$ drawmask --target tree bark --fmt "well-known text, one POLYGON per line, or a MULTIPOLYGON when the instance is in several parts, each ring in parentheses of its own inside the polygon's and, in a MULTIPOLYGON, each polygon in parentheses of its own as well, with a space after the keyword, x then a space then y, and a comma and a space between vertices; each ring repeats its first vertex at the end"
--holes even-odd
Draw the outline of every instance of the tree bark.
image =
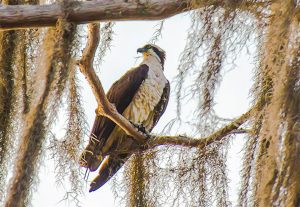
POLYGON ((166 18, 180 13, 198 8, 209 6, 213 6, 236 9, 255 12, 257 6, 261 6, 266 3, 248 3, 241 0, 231 2, 232 1, 216 0, 138 0, 103 0, 99 1, 86 1, 88 2, 71 1, 67 3, 44 5, 15 5, 17 6, 4 5, 0 6, 0 29, 11 29, 31 27, 54 26, 56 22, 60 17, 72 22, 79 24, 97 21, 105 21, 136 20, 157 20, 166 18))

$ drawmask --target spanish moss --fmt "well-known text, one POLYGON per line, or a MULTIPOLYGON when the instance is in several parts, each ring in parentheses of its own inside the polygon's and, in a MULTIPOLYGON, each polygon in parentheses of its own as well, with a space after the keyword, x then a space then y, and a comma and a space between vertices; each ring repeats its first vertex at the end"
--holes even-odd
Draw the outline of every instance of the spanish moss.
POLYGON ((162 37, 162 31, 164 26, 164 22, 166 21, 162 20, 156 25, 156 27, 152 37, 151 38, 149 42, 149 43, 154 44, 162 37))
POLYGON ((128 184, 127 188, 129 194, 128 198, 127 205, 132 207, 153 206, 147 196, 147 190, 148 192, 147 186, 148 188, 147 183, 149 179, 149 175, 146 173, 147 169, 145 165, 145 158, 142 154, 138 153, 134 155, 131 158, 130 162, 127 164, 125 174, 126 172, 126 177, 128 184))
MULTIPOLYGON (((20 120, 16 117, 20 117, 18 108, 22 108, 22 105, 17 98, 20 94, 20 84, 19 84, 23 67, 26 61, 24 58, 26 45, 25 40, 26 39, 25 31, 18 31, 0 32, 0 69, 1 67, 0 76, 0 144, 1 148, 0 157, 0 182, 1 186, 0 190, 4 196, 4 187, 6 183, 7 179, 7 166, 11 163, 11 159, 6 159, 13 155, 15 151, 14 145, 16 144, 16 140, 12 138, 16 136, 19 129, 20 120)), ((3 1, 2 4, 20 4, 25 3, 21 0, 17 1, 3 1)), ((37 3, 34 1, 30 1, 27 3, 37 3)))
POLYGON ((110 51, 114 33, 113 29, 115 25, 115 22, 110 22, 103 24, 103 25, 100 30, 100 40, 99 45, 96 56, 97 56, 95 64, 99 72, 100 68, 101 64, 102 64, 105 57, 108 52, 110 51))
POLYGON ((49 29, 45 37, 43 44, 40 48, 41 53, 38 59, 38 65, 43 66, 39 68, 39 72, 36 78, 35 84, 38 84, 40 90, 35 92, 36 96, 31 105, 31 110, 26 115, 24 119, 26 124, 21 131, 21 139, 16 160, 14 174, 11 180, 8 192, 8 196, 6 197, 5 206, 26 206, 29 202, 29 198, 30 188, 35 181, 35 177, 38 167, 38 162, 42 153, 42 148, 48 131, 47 127, 47 109, 51 103, 51 94, 50 92, 53 85, 57 83, 56 79, 56 73, 64 63, 59 61, 66 60, 71 57, 69 56, 70 40, 63 39, 68 36, 69 29, 67 29, 61 24, 55 29, 49 29), (66 59, 62 56, 66 56, 66 59))
POLYGON ((243 163, 243 167, 241 171, 241 185, 239 195, 239 200, 238 202, 240 207, 245 207, 253 205, 253 198, 251 194, 252 188, 251 179, 252 181, 253 175, 253 171, 255 155, 255 152, 257 144, 257 139, 259 139, 255 136, 250 136, 247 141, 246 144, 244 151, 243 163))
POLYGON ((67 183, 65 181, 67 177, 72 185, 65 195, 64 200, 68 200, 70 202, 75 202, 76 206, 80 204, 78 196, 83 193, 82 191, 83 187, 83 183, 78 165, 77 164, 80 153, 83 147, 83 139, 86 129, 85 117, 82 106, 82 102, 81 100, 78 81, 76 76, 75 67, 71 67, 71 69, 68 81, 68 99, 67 118, 68 116, 67 130, 64 137, 60 140, 56 139, 51 143, 52 155, 55 161, 56 177, 56 182, 61 186, 65 186, 67 183))
POLYGON ((13 30, 9 32, 1 32, 0 35, 0 88, 0 186, 1 184, 0 191, 4 193, 5 180, 7 173, 7 158, 9 157, 12 146, 11 145, 11 127, 13 116, 15 110, 14 103, 15 96, 14 89, 14 83, 13 60, 13 52, 7 52, 10 51, 14 51, 16 34, 13 30))

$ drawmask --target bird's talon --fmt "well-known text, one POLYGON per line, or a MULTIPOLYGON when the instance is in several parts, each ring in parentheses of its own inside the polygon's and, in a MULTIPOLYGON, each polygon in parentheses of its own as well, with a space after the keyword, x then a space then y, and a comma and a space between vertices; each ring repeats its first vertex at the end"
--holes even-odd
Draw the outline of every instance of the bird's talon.
POLYGON ((150 137, 151 139, 151 135, 150 134, 143 125, 144 124, 138 124, 134 123, 131 121, 129 122, 141 133, 146 137, 149 139, 150 137))
POLYGON ((139 125, 139 131, 143 133, 143 134, 147 134, 146 128, 142 125, 139 125))

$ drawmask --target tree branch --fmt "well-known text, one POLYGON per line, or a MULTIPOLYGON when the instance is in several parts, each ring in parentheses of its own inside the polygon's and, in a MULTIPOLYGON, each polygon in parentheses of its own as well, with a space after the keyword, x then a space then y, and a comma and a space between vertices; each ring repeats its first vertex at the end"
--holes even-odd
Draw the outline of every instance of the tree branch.
MULTIPOLYGON (((210 135, 210 136, 202 138, 195 138, 184 136, 157 136, 152 138, 147 142, 147 146, 148 148, 152 148, 163 145, 168 145, 190 147, 197 147, 201 149, 208 145, 213 143, 213 142, 222 140, 225 137, 230 134, 234 134, 242 132, 240 130, 236 131, 240 126, 250 118, 253 112, 256 108, 256 106, 254 106, 247 112, 242 115, 241 116, 222 128, 210 135)), ((243 130, 244 133, 248 131, 243 130)))
POLYGON ((199 8, 210 6, 222 7, 226 9, 236 9, 253 13, 257 12, 255 8, 265 6, 267 2, 260 3, 256 2, 247 2, 240 0, 236 1, 212 0, 99 0, 97 1, 87 1, 83 2, 79 1, 72 1, 47 5, 0 5, 0 30, 16 29, 21 28, 51 26, 55 26, 56 21, 61 18, 74 23, 81 24, 96 21, 109 21, 132 20, 155 20, 164 19, 183 12, 199 8))
POLYGON ((110 103, 106 96, 102 85, 94 70, 93 65, 94 56, 99 43, 100 35, 99 31, 100 25, 99 23, 93 23, 88 25, 88 41, 83 53, 81 60, 78 61, 78 65, 82 74, 84 75, 92 89, 94 95, 97 101, 98 107, 96 111, 96 115, 101 115, 107 117, 117 124, 121 128, 129 135, 136 139, 136 140, 140 142, 144 142, 147 138, 147 136, 141 133, 125 118, 120 114, 119 114, 114 105, 110 103))

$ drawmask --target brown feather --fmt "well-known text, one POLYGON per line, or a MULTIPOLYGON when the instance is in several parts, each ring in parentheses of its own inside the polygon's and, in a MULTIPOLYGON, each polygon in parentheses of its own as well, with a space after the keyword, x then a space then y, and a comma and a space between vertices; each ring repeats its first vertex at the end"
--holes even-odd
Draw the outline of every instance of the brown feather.
MULTIPOLYGON (((147 65, 143 64, 134 69, 130 70, 126 73, 117 81, 113 84, 107 94, 108 100, 116 106, 118 112, 122 114, 129 104, 142 83, 146 79, 147 75, 149 69, 147 65)), ((80 166, 88 168, 92 171, 95 171, 101 162, 102 160, 101 153, 101 149, 109 137, 115 126, 115 123, 105 117, 101 116, 96 116, 93 127, 90 136, 90 140, 87 146, 83 152, 80 158, 80 166)))
MULTIPOLYGON (((121 132, 119 142, 120 147, 115 147, 116 149, 113 154, 106 156, 106 157, 101 164, 98 176, 91 183, 89 192, 95 191, 105 184, 109 180, 124 164, 135 151, 141 149, 140 144, 133 139, 129 136, 128 136, 123 132, 121 132), (124 137, 126 140, 126 142, 123 141, 124 137)), ((170 92, 170 86, 169 82, 167 82, 164 89, 159 103, 156 105, 153 120, 153 125, 149 132, 154 128, 158 121, 165 111, 168 103, 170 92)))

